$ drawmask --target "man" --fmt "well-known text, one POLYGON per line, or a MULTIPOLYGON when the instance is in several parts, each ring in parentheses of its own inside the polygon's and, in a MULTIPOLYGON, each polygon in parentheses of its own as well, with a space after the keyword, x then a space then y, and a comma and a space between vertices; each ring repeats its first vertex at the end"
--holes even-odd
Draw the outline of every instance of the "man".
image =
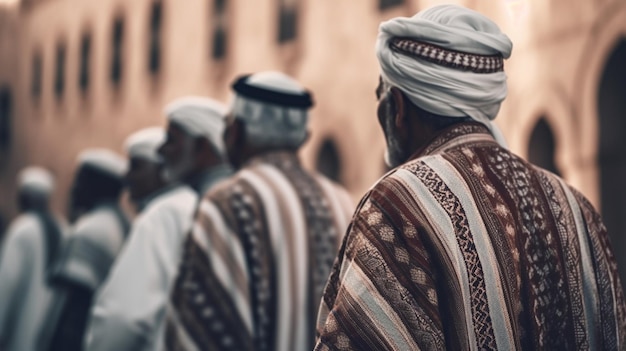
POLYGON ((130 135, 125 142, 125 146, 129 159, 129 168, 125 177, 130 199, 134 205, 137 213, 141 213, 151 201, 161 194, 169 189, 168 182, 164 176, 162 157, 158 153, 158 148, 162 145, 165 140, 165 131, 159 127, 150 127, 141 130, 130 135))
POLYGON ((182 265, 173 291, 171 311, 166 330, 166 347, 171 350, 310 350, 313 345, 316 314, 323 286, 332 265, 339 239, 345 230, 352 209, 348 195, 343 189, 321 176, 303 170, 296 153, 307 138, 308 109, 312 106, 311 96, 299 83, 281 73, 268 72, 243 77, 234 84, 236 95, 225 134, 226 145, 231 162, 240 169, 235 175, 209 192, 199 206, 193 231, 186 241, 182 265))
POLYGON ((6 351, 39 350, 37 342, 40 334, 46 326, 43 322, 50 306, 55 302, 47 281, 50 269, 56 258, 59 245, 62 239, 62 230, 49 209, 49 199, 54 187, 53 177, 48 171, 40 167, 28 167, 21 171, 18 177, 18 205, 21 213, 12 223, 7 233, 0 257, 0 350, 6 351))
POLYGON ((232 174, 232 170, 225 156, 222 135, 224 127, 225 106, 217 101, 208 98, 196 97, 185 97, 173 102, 166 107, 165 112, 168 120, 167 137, 165 142, 159 150, 165 162, 165 174, 167 179, 171 181, 181 181, 190 186, 201 196, 215 183, 232 174))
POLYGON ((49 350, 81 350, 88 313, 91 307, 93 295, 105 279, 114 260, 121 248, 128 231, 128 222, 118 203, 123 186, 123 179, 126 169, 126 162, 122 157, 107 149, 88 149, 79 154, 77 172, 70 195, 70 218, 74 219, 71 235, 66 244, 59 265, 55 270, 54 281, 60 294, 64 294, 64 302, 57 305, 55 311, 51 312, 48 323, 56 328, 53 334, 48 336, 50 343, 49 350))
POLYGON ((491 20, 471 10, 450 4, 427 9, 411 18, 397 18, 381 24, 376 48, 382 77, 378 90, 378 117, 388 143, 387 159, 396 168, 382 178, 366 195, 357 210, 324 293, 319 319, 319 339, 315 350, 480 350, 484 349, 519 350, 624 349, 626 332, 625 305, 614 257, 599 215, 584 197, 553 174, 531 165, 497 143, 490 131, 507 87, 502 60, 510 56, 512 44, 491 20))
MULTIPOLYGON (((109 278, 97 300, 93 311, 87 343, 87 350, 163 350, 164 315, 170 291, 180 262, 183 240, 190 230, 198 197, 193 189, 183 184, 178 184, 155 197, 133 224, 129 240, 115 265, 109 278)), ((210 104, 199 104, 197 113, 191 113, 192 106, 177 103, 176 114, 169 108, 170 116, 174 115, 178 118, 186 117, 186 125, 195 126, 191 129, 203 139, 196 142, 199 148, 181 148, 180 152, 172 161, 193 159, 197 149, 211 154, 208 159, 225 160, 223 144, 221 137, 225 126, 223 113, 224 109, 215 103, 211 106, 220 107, 213 112, 199 110, 210 104)), ((211 169, 197 173, 210 183, 219 180, 224 168, 216 161, 217 173, 211 174, 211 169)), ((158 157, 157 150, 162 144, 151 144, 150 151, 151 156, 158 157)), ((162 148, 167 152, 173 147, 177 135, 173 135, 168 146, 162 148)), ((208 161, 197 157, 199 163, 208 161)), ((131 137, 136 143, 138 142, 136 135, 131 137)), ((133 150, 134 146, 131 142, 129 152, 133 150)), ((133 182, 129 182, 132 191, 133 182)))

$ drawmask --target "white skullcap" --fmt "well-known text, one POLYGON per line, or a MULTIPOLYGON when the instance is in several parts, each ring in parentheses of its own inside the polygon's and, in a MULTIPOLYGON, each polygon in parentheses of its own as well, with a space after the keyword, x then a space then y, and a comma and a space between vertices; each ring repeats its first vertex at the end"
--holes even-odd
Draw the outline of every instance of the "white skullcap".
POLYGON ((173 123, 182 128, 185 132, 194 137, 205 137, 220 153, 225 154, 225 148, 223 140, 223 134, 225 127, 225 118, 227 109, 225 105, 213 99, 202 97, 187 97, 176 100, 165 107, 165 113, 170 123, 173 123))
POLYGON ((492 121, 496 116, 507 93, 506 76, 502 68, 502 60, 511 56, 512 43, 493 21, 479 13, 456 5, 439 5, 420 12, 411 18, 401 17, 384 22, 380 25, 376 48, 376 52, 381 68, 383 80, 403 91, 414 104, 423 109, 434 114, 452 117, 469 117, 488 126, 497 138, 504 142, 492 121), (419 55, 411 55, 391 47, 393 42, 399 39, 407 39, 409 49, 415 52, 421 49, 419 43, 431 44, 426 51, 419 51, 419 55))
POLYGON ((92 149, 87 149, 81 152, 78 157, 78 163, 79 167, 87 166, 114 177, 117 178, 123 178, 127 169, 127 162, 123 157, 110 150, 102 148, 94 148, 92 149))
POLYGON ((232 107, 232 115, 245 123, 246 133, 249 143, 256 146, 299 146, 306 138, 308 115, 308 110, 313 104, 311 95, 302 85, 292 78, 280 72, 262 72, 252 75, 240 77, 233 85, 236 95, 232 107))
POLYGON ((49 171, 41 167, 32 166, 22 169, 18 175, 18 189, 23 190, 32 191, 48 195, 54 190, 54 178, 49 171))
POLYGON ((160 163, 162 159, 158 152, 159 147, 165 142, 165 132, 163 128, 159 127, 149 127, 136 132, 130 135, 125 142, 125 148, 129 157, 141 158, 154 163, 160 163))

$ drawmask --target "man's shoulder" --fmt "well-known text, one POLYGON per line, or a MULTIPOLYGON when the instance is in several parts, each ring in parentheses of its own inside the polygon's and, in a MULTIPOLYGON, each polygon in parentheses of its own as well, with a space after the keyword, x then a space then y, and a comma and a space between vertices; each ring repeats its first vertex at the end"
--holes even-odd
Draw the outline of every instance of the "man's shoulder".
POLYGON ((41 224, 36 215, 29 213, 23 213, 14 219, 10 225, 7 231, 7 240, 28 240, 37 237, 39 229, 41 231, 41 224))
POLYGON ((112 206, 99 206, 80 217, 73 227, 73 235, 81 235, 92 236, 100 234, 108 234, 115 230, 123 231, 123 227, 116 209, 112 206))
POLYGON ((198 197, 195 191, 187 185, 179 185, 159 195, 153 199, 144 212, 146 213, 155 212, 160 212, 165 210, 178 209, 184 209, 188 207, 196 207, 197 197, 198 197))

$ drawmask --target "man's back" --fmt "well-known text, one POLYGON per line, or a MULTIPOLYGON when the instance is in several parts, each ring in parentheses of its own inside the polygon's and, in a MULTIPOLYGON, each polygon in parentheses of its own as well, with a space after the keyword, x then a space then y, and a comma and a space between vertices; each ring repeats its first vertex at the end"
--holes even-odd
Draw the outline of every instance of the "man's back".
POLYGON ((42 223, 34 213, 25 213, 16 218, 9 228, 0 256, 0 350, 36 350, 39 334, 45 326, 43 322, 50 306, 53 302, 53 294, 46 281, 47 257, 45 232, 42 223))
POLYGON ((115 262, 107 279, 99 292, 92 310, 88 336, 87 350, 161 350, 164 321, 164 314, 168 299, 179 266, 185 235, 190 231, 197 202, 197 195, 190 187, 180 185, 172 188, 156 197, 137 218, 134 222, 127 242, 115 262))
POLYGON ((182 267, 172 297, 175 312, 171 314, 167 332, 167 348, 180 349, 297 350, 311 349, 313 340, 315 318, 323 287, 332 265, 340 239, 347 225, 352 208, 346 192, 327 180, 307 173, 301 167, 295 154, 284 152, 255 158, 232 178, 216 186, 200 204, 194 229, 186 244, 182 267))
POLYGON ((89 311, 91 307, 94 294, 106 278, 112 265, 124 242, 128 229, 127 219, 117 204, 110 203, 98 206, 84 215, 73 225, 72 232, 66 243, 54 273, 53 282, 59 295, 63 296, 65 302, 57 304, 48 317, 48 324, 55 327, 52 334, 45 337, 49 350, 81 350, 89 311))
POLYGON ((319 320, 320 341, 317 349, 503 349, 603 349, 612 350, 625 348, 626 309, 615 262, 605 229, 599 216, 585 198, 554 175, 534 167, 498 145, 483 126, 472 123, 449 128, 411 160, 388 174, 367 194, 355 217, 326 290, 319 320))

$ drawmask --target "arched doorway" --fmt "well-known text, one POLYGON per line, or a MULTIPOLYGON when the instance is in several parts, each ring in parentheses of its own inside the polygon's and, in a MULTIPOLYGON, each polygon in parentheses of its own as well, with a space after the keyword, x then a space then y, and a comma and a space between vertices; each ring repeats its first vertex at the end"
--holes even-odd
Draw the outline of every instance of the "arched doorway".
POLYGON ((7 150, 10 146, 11 140, 12 98, 11 92, 9 88, 4 86, 0 88, 0 152, 7 150))
POLYGON ((316 169, 327 177, 336 182, 340 183, 341 181, 342 166, 340 154, 334 140, 328 138, 323 141, 317 155, 316 165, 316 169))
POLYGON ((626 38, 623 38, 618 44, 610 55, 601 77, 598 94, 599 138, 598 158, 600 178, 600 190, 602 215, 608 230, 613 245, 620 269, 622 282, 626 284, 626 145, 626 65, 626 38))
POLYGON ((555 149, 556 145, 554 135, 552 129, 544 116, 536 123, 531 135, 528 147, 528 160, 532 163, 540 167, 556 174, 560 174, 555 161, 555 149))

